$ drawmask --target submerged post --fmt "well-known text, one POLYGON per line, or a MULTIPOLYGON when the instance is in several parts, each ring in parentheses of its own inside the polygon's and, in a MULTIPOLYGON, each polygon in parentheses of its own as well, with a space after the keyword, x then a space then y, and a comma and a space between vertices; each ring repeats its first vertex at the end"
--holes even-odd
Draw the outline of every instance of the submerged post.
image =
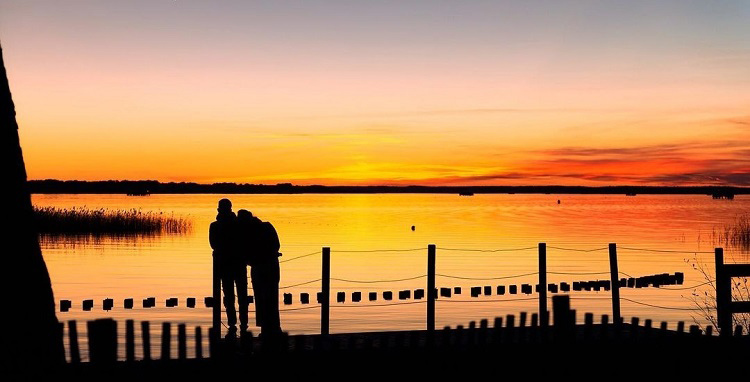
POLYGON ((330 308, 329 304, 330 300, 330 247, 322 247, 322 278, 321 319, 321 335, 329 335, 329 320, 330 308))
POLYGON ((540 327, 548 327, 547 301, 547 274, 546 251, 546 243, 539 243, 538 247, 539 257, 539 309, 540 327))
POLYGON ((619 325, 621 318, 619 288, 619 275, 616 243, 610 243, 609 246, 610 270, 611 284, 612 308, 613 316, 613 321, 615 325, 619 325))
POLYGON ((436 260, 436 246, 431 243, 428 247, 427 276, 427 313, 426 311, 427 319, 427 330, 434 333, 435 327, 435 308, 436 290, 435 286, 436 260))
POLYGON ((715 248, 716 297, 717 307, 717 322, 721 336, 727 336, 731 335, 732 327, 732 311, 730 310, 731 298, 731 278, 727 275, 724 264, 723 253, 723 248, 715 248))

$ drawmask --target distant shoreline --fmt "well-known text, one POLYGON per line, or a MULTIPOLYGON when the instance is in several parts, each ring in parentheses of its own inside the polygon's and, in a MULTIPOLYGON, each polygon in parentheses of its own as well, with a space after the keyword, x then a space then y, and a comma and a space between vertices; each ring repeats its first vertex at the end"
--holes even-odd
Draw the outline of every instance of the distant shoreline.
POLYGON ((712 195, 721 197, 750 194, 750 187, 710 186, 671 187, 661 186, 606 186, 598 187, 576 186, 334 186, 312 185, 295 185, 288 183, 272 185, 224 183, 203 184, 186 182, 132 181, 71 181, 49 180, 32 180, 28 182, 31 194, 130 194, 137 195, 160 194, 400 194, 413 193, 428 194, 604 194, 608 195, 617 194, 636 196, 640 194, 661 195, 712 195))

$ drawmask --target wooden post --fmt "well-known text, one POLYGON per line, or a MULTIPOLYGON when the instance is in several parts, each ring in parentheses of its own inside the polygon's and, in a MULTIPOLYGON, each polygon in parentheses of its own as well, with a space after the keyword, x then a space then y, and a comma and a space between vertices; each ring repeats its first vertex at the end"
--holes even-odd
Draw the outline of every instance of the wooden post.
POLYGON ((80 363, 80 354, 78 338, 77 327, 76 321, 70 320, 68 323, 69 347, 70 355, 70 364, 76 364, 80 363))
POLYGON ((602 341, 607 340, 609 336, 609 319, 608 315, 604 314, 601 317, 601 325, 600 336, 602 341))
POLYGON ((543 329, 548 326, 547 303, 547 273, 546 250, 546 243, 538 243, 539 267, 539 283, 540 287, 539 294, 539 309, 540 325, 543 329))
POLYGON ((97 319, 87 323, 89 346, 89 358, 92 363, 115 363, 117 360, 117 326, 115 321, 111 319, 97 319))
POLYGON ((619 326, 621 321, 620 300, 619 292, 620 286, 616 243, 610 243, 609 246, 610 272, 611 287, 612 307, 612 315, 613 323, 617 326, 619 326))
POLYGON ((667 336, 668 332, 668 323, 663 321, 660 324, 659 334, 659 338, 662 339, 663 339, 667 336))
POLYGON ((717 320, 718 328, 722 337, 730 336, 732 328, 732 313, 730 309, 731 299, 731 279, 727 274, 724 267, 723 248, 715 248, 715 255, 716 291, 717 315, 717 320))
POLYGON ((503 322, 503 318, 501 317, 495 317, 493 327, 492 342, 496 344, 497 344, 501 343, 502 337, 503 322))
POLYGON ((178 359, 183 360, 187 359, 187 346, 186 325, 184 324, 178 324, 178 359))
POLYGON ((638 317, 632 317, 631 320, 631 329, 630 333, 632 342, 633 341, 637 341, 638 340, 640 328, 639 323, 640 321, 638 317))
POLYGON ((209 353, 209 358, 220 358, 219 340, 220 336, 218 328, 212 327, 208 329, 209 353))
POLYGON ((575 317, 571 314, 570 303, 570 297, 566 295, 558 295, 553 297, 553 314, 555 338, 556 341, 570 341, 573 339, 573 335, 575 328, 575 323, 572 318, 575 317))
POLYGON ((171 324, 165 321, 162 325, 161 350, 161 361, 168 361, 171 357, 171 324))
POLYGON ((203 358, 202 335, 202 328, 199 326, 195 328, 195 359, 199 359, 203 358))
POLYGON ((221 298, 221 283, 217 258, 214 255, 213 260, 212 294, 213 299, 212 304, 212 322, 213 328, 217 328, 217 333, 221 326, 221 307, 222 303, 221 298))
POLYGON ((436 294, 435 285, 436 263, 436 245, 430 244, 428 248, 427 275, 427 310, 426 314, 427 322, 427 330, 430 332, 434 332, 435 328, 435 304, 436 294))
POLYGON ((151 358, 151 352, 150 329, 150 323, 147 321, 142 321, 141 324, 142 339, 143 351, 143 360, 148 362, 151 358))
POLYGON ((590 341, 592 337, 593 327, 594 316, 593 313, 585 313, 584 324, 585 322, 584 331, 584 338, 586 341, 590 341))
POLYGON ((506 318, 506 332, 504 338, 507 343, 515 343, 517 338, 516 336, 515 323, 515 316, 513 315, 507 315, 506 318))
POLYGON ((330 247, 322 247, 322 288, 321 311, 321 335, 329 335, 330 302, 330 247))
POLYGON ((126 361, 131 362, 135 360, 135 345, 134 338, 135 340, 134 325, 134 320, 126 320, 126 361))

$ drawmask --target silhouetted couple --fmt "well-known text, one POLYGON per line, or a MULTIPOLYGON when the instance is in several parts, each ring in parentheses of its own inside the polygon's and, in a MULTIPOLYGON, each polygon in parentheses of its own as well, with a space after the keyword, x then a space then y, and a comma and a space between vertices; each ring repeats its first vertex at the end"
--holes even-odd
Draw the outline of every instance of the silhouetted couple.
POLYGON ((232 202, 227 199, 221 199, 218 204, 218 214, 215 222, 210 224, 209 238, 224 293, 224 304, 230 331, 236 331, 237 320, 234 303, 235 297, 234 289, 237 288, 237 298, 240 310, 239 315, 241 331, 246 331, 248 324, 248 310, 247 265, 251 266, 251 280, 255 298, 256 314, 256 325, 261 328, 261 336, 272 337, 281 333, 278 305, 278 289, 280 273, 278 256, 281 256, 279 239, 275 229, 269 222, 264 222, 245 209, 238 211, 236 215, 232 210, 232 202))

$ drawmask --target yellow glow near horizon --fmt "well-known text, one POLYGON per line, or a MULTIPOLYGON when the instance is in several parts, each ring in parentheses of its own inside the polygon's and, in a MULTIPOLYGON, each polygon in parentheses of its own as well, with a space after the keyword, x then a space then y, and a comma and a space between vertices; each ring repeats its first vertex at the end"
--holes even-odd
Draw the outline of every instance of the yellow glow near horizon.
POLYGON ((130 5, 86 1, 65 7, 53 1, 37 5, 0 3, 0 31, 30 179, 152 179, 167 181, 339 184, 537 184, 600 185, 624 184, 681 185, 708 184, 750 185, 750 128, 747 43, 750 39, 743 17, 750 9, 741 3, 712 7, 710 11, 676 2, 667 6, 641 2, 617 11, 598 5, 548 5, 558 11, 511 3, 457 5, 453 13, 420 4, 336 6, 329 4, 300 5, 307 13, 277 3, 267 7, 230 1, 214 7, 192 2, 135 2, 130 5))

